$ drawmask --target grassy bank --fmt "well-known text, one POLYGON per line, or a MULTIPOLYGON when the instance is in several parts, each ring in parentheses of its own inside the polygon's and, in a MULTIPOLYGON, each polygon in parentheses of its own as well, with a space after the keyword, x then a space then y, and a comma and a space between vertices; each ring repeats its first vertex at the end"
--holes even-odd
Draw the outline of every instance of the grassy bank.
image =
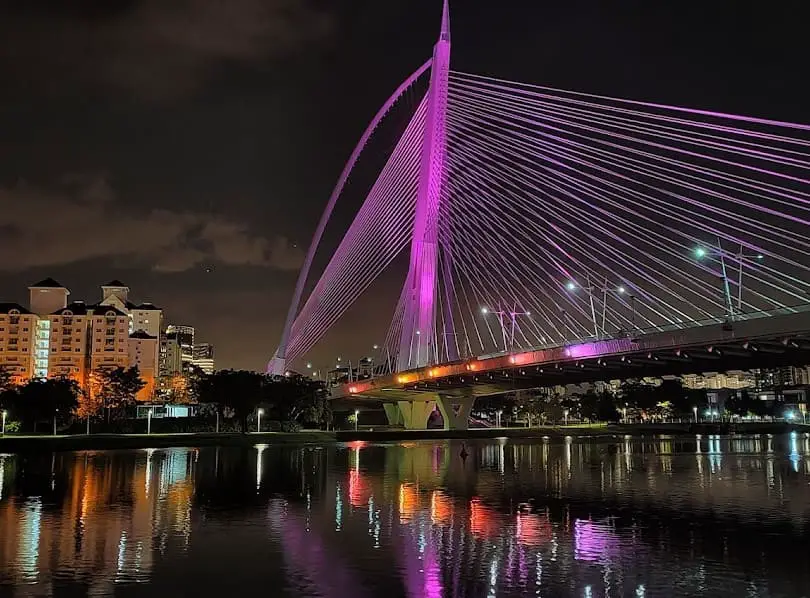
POLYGON ((325 444, 335 442, 349 442, 359 440, 375 442, 456 439, 470 440, 502 438, 525 439, 539 439, 546 437, 559 440, 567 436, 609 439, 621 435, 643 436, 674 435, 784 434, 793 431, 810 432, 810 425, 790 424, 784 422, 735 424, 718 422, 691 424, 649 424, 566 426, 550 426, 527 428, 493 428, 462 430, 428 430, 410 431, 398 429, 384 429, 328 432, 316 431, 238 434, 227 433, 157 434, 111 434, 55 436, 26 436, 10 435, 0 438, 0 453, 45 451, 102 450, 181 447, 275 445, 310 444, 325 444))

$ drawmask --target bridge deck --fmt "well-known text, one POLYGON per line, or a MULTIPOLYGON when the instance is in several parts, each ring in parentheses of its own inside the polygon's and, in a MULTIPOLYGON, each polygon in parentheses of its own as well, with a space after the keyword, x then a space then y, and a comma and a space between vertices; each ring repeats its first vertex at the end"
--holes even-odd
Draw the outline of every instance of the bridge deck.
POLYGON ((755 314, 729 325, 719 322, 619 338, 585 341, 572 344, 481 357, 392 374, 339 386, 332 390, 332 399, 372 399, 396 401, 407 397, 412 400, 420 393, 438 392, 447 393, 469 392, 481 396, 522 388, 617 378, 744 369, 810 362, 810 305, 788 311, 755 314))

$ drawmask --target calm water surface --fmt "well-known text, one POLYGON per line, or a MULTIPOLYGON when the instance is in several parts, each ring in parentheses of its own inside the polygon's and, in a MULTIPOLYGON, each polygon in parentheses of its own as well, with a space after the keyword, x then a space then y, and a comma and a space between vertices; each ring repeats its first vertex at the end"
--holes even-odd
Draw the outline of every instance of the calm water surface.
POLYGON ((572 439, 558 442, 491 441, 466 444, 466 460, 459 442, 441 442, 285 447, 175 449, 0 456, 0 596, 72 596, 93 595, 440 598, 541 596, 616 597, 675 596, 806 597, 810 589, 810 437, 779 437, 617 439, 611 443, 572 439))

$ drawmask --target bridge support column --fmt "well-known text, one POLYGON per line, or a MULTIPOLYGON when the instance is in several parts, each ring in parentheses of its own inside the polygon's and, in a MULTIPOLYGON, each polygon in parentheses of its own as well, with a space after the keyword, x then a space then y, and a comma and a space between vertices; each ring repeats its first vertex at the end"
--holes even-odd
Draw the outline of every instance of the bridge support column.
POLYGON ((383 406, 388 422, 389 426, 401 426, 405 424, 402 417, 402 413, 398 404, 394 403, 384 403, 383 406))
POLYGON ((438 395, 437 403, 443 417, 444 425, 444 430, 467 430, 469 426, 469 420, 472 408, 475 401, 475 397, 471 395, 457 397, 459 396, 438 395))
POLYGON ((436 401, 401 401, 397 404, 399 409, 403 424, 406 430, 426 430, 430 415, 434 410, 436 406, 436 401))

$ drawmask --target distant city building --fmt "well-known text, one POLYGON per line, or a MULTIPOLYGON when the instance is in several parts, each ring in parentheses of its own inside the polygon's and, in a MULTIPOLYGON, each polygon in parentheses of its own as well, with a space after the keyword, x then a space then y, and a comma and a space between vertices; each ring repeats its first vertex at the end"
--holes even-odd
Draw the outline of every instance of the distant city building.
POLYGON ((143 331, 136 331, 130 335, 128 344, 129 350, 129 365, 138 367, 141 377, 146 384, 138 394, 137 400, 145 402, 150 401, 155 396, 160 367, 159 358, 159 338, 148 334, 143 331))
POLYGON ((166 330, 166 335, 168 339, 175 339, 179 347, 182 365, 182 372, 187 373, 193 361, 193 355, 195 335, 195 330, 192 326, 178 325, 169 325, 166 330))
POLYGON ((193 351, 193 357, 192 364, 208 375, 213 374, 215 370, 214 353, 214 349, 213 345, 207 343, 203 343, 194 346, 193 351))
POLYGON ((68 302, 70 291, 51 277, 29 286, 29 308, 13 303, 0 303, 0 368, 7 370, 16 384, 23 384, 33 378, 68 377, 74 380, 84 389, 91 389, 91 375, 106 369, 137 366, 147 386, 137 395, 139 400, 151 400, 154 395, 160 363, 160 333, 162 326, 162 311, 151 303, 136 305, 129 301, 129 287, 117 280, 102 285, 101 301, 95 305, 79 301, 68 302))
POLYGON ((182 354, 181 347, 176 335, 165 335, 162 341, 160 374, 162 378, 168 378, 182 374, 183 370, 182 354))

